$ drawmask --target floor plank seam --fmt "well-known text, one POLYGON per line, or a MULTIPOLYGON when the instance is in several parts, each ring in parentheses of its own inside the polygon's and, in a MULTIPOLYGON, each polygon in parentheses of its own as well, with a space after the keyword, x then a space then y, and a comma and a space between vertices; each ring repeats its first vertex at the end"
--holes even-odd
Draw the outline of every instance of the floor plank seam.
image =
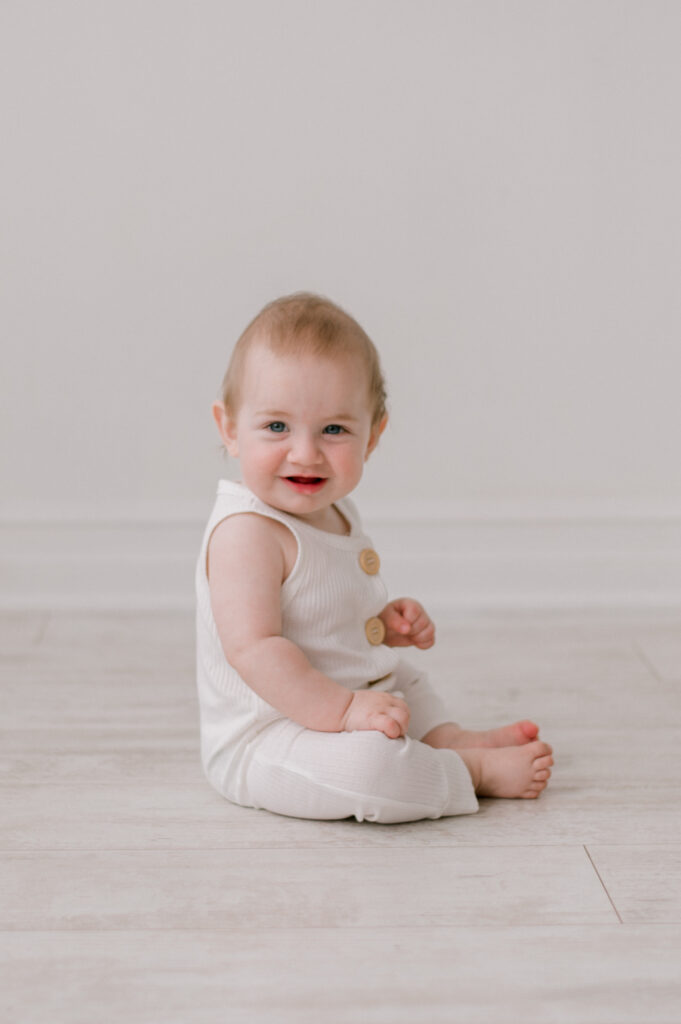
POLYGON ((48 627, 53 616, 48 612, 43 614, 34 643, 35 647, 40 647, 42 644, 46 635, 48 627))
MULTIPOLYGON (((456 932, 466 935, 473 930, 477 933, 507 931, 511 932, 544 931, 548 930, 585 933, 592 930, 598 932, 627 926, 617 923, 561 922, 551 921, 534 923, 500 923, 459 925, 452 923, 437 923, 400 925, 354 924, 287 924, 279 928, 268 925, 244 926, 232 924, 224 927, 194 925, 185 927, 177 925, 169 926, 78 927, 32 928, 0 926, 0 936, 34 935, 143 934, 163 933, 168 934, 200 934, 229 935, 237 933, 274 935, 289 932, 317 932, 324 931, 332 933, 374 931, 395 935, 406 927, 409 932, 456 932)), ((651 922, 644 927, 651 928, 674 929, 681 927, 681 922, 651 922)), ((638 923, 637 928, 644 926, 638 923)))
POLYGON ((632 649, 647 671, 649 671, 657 682, 662 683, 665 681, 660 674, 652 661, 648 657, 644 650, 637 641, 632 639, 631 643, 632 649))
MULTIPOLYGON (((36 855, 53 854, 103 854, 127 852, 142 854, 177 853, 196 853, 263 852, 274 853, 293 852, 302 850, 322 852, 331 848, 334 852, 343 850, 353 854, 378 851, 384 855, 386 848, 375 844, 342 846, 332 840, 331 842, 287 845, 276 844, 257 845, 246 843, 236 846, 225 845, 213 846, 143 846, 121 847, 110 846, 92 847, 72 847, 0 846, 0 853, 15 854, 27 853, 36 855)), ((449 845, 442 843, 425 845, 389 846, 390 851, 401 850, 411 853, 415 850, 456 851, 519 849, 577 849, 581 847, 586 850, 584 844, 573 843, 537 844, 529 843, 517 844, 502 842, 498 843, 449 845)), ((633 844, 620 843, 612 846, 628 846, 633 844)), ((645 847, 651 844, 637 844, 645 847)))
POLYGON ((607 888, 586 844, 585 844, 583 848, 600 883, 603 889, 606 894, 620 925, 624 924, 623 920, 607 888))

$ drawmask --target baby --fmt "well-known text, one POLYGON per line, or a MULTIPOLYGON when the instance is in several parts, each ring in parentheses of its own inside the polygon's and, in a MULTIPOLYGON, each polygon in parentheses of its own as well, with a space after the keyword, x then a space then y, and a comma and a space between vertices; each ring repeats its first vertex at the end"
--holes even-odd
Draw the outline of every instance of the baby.
POLYGON ((348 496, 355 489, 387 423, 385 386, 376 349, 357 322, 329 300, 301 292, 269 303, 246 329, 235 348, 213 416, 228 453, 240 461, 242 483, 221 480, 197 565, 197 653, 203 765, 209 781, 224 797, 239 804, 303 818, 367 820, 388 823, 476 812, 477 796, 535 799, 547 785, 553 760, 551 747, 538 739, 538 726, 527 720, 485 732, 468 731, 449 721, 441 700, 422 673, 397 656, 396 647, 430 648, 435 640, 434 624, 420 603, 407 597, 389 601, 379 574, 380 561, 348 496))

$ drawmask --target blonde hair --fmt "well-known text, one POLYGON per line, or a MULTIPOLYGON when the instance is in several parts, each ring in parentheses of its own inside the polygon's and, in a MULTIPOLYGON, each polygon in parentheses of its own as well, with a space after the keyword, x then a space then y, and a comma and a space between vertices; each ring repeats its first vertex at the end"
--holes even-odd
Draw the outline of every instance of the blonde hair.
POLYGON ((235 345, 222 385, 222 399, 225 409, 233 414, 239 409, 240 391, 247 354, 253 344, 264 344, 277 354, 309 354, 333 359, 337 356, 358 355, 363 361, 367 370, 368 395, 372 406, 372 426, 380 422, 386 413, 387 393, 378 353, 372 341, 356 320, 329 299, 309 292, 298 292, 275 300, 267 304, 245 329, 235 345))

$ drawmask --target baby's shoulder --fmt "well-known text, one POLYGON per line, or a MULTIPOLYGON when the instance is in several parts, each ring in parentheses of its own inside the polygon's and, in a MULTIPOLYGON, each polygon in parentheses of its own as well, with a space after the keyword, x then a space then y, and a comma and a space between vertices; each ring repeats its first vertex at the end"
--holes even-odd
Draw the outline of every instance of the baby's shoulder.
POLYGON ((228 563, 233 566, 236 561, 253 569, 268 562, 280 563, 283 568, 283 579, 287 578, 295 564, 298 552, 297 541, 291 530, 281 521, 254 511, 243 511, 227 516, 215 526, 208 541, 207 562, 208 566, 228 563))

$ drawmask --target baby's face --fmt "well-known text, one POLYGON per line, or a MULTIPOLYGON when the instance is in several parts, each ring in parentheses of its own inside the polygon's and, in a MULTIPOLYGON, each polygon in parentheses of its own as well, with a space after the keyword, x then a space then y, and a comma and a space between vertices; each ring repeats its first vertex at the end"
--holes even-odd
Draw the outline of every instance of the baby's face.
POLYGON ((224 415, 220 429, 229 453, 240 460, 243 481, 261 500, 278 509, 306 520, 313 525, 324 528, 331 504, 353 491, 361 478, 365 461, 377 441, 385 423, 373 427, 366 370, 359 357, 349 356, 334 360, 311 355, 275 355, 266 346, 256 344, 248 354, 241 385, 241 403, 234 419, 224 415))

